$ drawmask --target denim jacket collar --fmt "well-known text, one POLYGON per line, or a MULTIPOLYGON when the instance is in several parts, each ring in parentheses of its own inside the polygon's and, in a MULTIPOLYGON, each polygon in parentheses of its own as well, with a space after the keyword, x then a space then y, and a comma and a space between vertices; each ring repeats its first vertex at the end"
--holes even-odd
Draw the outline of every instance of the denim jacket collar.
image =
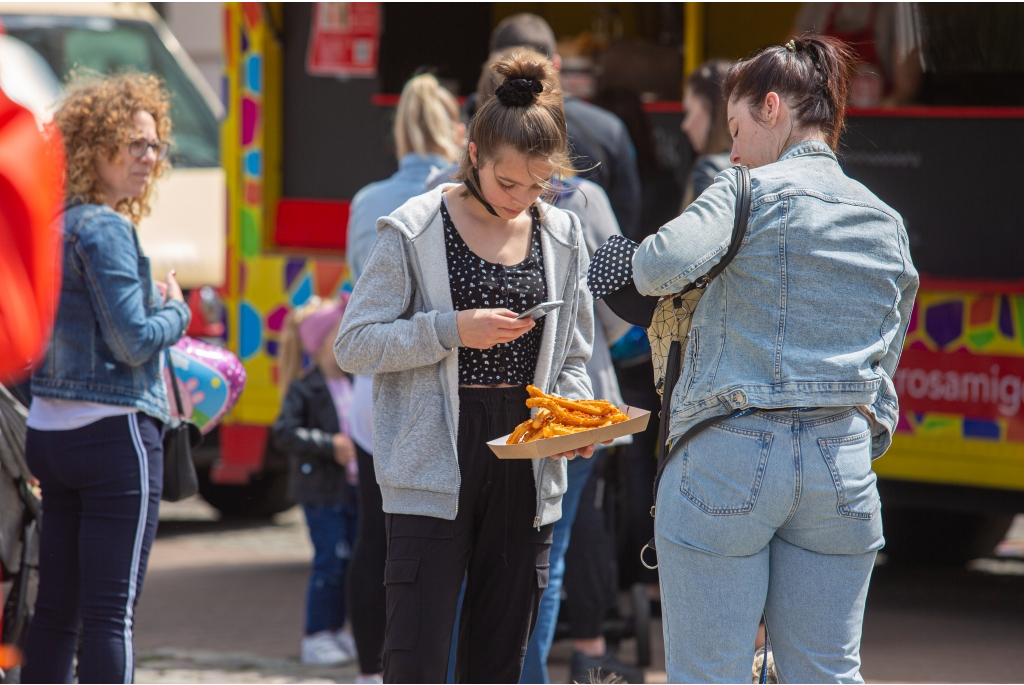
POLYGON ((403 176, 410 176, 420 179, 424 179, 435 169, 439 169, 448 166, 450 162, 440 155, 429 153, 422 156, 417 153, 413 152, 405 155, 399 160, 399 166, 398 175, 403 176))
POLYGON ((798 142, 792 145, 781 155, 777 161, 780 162, 794 157, 819 154, 824 154, 829 156, 838 161, 834 152, 825 142, 813 139, 798 142))

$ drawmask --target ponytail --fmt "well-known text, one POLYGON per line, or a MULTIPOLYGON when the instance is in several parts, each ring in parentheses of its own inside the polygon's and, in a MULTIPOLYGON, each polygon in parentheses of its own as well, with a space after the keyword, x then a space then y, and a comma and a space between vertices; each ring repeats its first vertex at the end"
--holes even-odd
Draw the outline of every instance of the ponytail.
POLYGON ((726 101, 744 101, 753 107, 763 102, 769 92, 775 92, 793 108, 795 120, 800 127, 813 127, 820 130, 827 144, 835 151, 845 123, 845 110, 855 56, 853 50, 840 39, 817 34, 806 34, 790 41, 785 45, 765 48, 733 66, 726 77, 724 88, 726 101))
POLYGON ((460 120, 459 108, 455 97, 430 74, 422 74, 413 78, 404 86, 396 112, 394 134, 398 156, 403 157, 411 152, 424 156, 433 149, 438 150, 448 161, 457 159, 461 150, 456 140, 455 126, 460 120))

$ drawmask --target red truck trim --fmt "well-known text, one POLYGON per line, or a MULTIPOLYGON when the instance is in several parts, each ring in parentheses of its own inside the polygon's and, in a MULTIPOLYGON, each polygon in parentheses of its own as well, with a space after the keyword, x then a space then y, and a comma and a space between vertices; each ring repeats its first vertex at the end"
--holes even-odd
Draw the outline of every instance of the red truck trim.
POLYGON ((346 246, 350 201, 300 198, 281 198, 277 206, 276 223, 274 229, 274 238, 276 245, 283 247, 318 248, 344 250, 346 246))
POLYGON ((929 290, 964 292, 973 292, 989 294, 1024 294, 1024 279, 1018 280, 974 279, 939 278, 921 274, 921 288, 929 290))
POLYGON ((847 115, 853 117, 919 118, 952 118, 975 119, 1001 119, 1024 118, 1024 107, 970 107, 948 106, 927 106, 917 107, 909 106, 907 107, 881 108, 847 108, 847 115))
POLYGON ((212 482, 222 484, 244 485, 248 483, 252 474, 262 470, 265 451, 270 428, 266 426, 239 424, 221 424, 220 429, 220 458, 212 468, 210 477, 212 482))

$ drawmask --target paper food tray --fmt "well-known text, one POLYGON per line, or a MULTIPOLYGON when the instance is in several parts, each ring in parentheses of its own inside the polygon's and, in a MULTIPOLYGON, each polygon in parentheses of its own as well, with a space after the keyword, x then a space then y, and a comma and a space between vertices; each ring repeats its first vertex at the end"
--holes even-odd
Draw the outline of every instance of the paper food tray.
POLYGON ((647 427, 651 412, 625 405, 619 405, 619 409, 628 416, 629 420, 608 426, 572 434, 541 439, 521 444, 507 445, 506 441, 510 434, 487 443, 499 459, 527 459, 548 457, 555 454, 583 448, 590 445, 615 439, 615 438, 644 431, 647 427))

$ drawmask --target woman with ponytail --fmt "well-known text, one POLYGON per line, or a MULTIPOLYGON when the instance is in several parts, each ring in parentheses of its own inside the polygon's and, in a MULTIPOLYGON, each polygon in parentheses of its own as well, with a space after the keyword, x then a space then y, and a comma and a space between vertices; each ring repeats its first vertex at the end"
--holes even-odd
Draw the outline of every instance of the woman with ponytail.
MULTIPOLYGON (((444 683, 458 597, 464 576, 468 580, 460 622, 455 672, 456 682, 518 682, 541 594, 547 584, 552 525, 560 517, 568 454, 548 459, 498 461, 485 442, 506 434, 528 417, 526 384, 570 398, 593 397, 585 367, 593 341, 593 303, 583 283, 589 260, 578 218, 540 199, 554 190, 550 180, 571 170, 561 91, 551 62, 517 52, 492 66, 501 84, 472 120, 457 180, 415 198, 377 222, 378 237, 356 286, 334 349, 339 365, 352 373, 373 374, 373 458, 387 519, 385 682, 444 683), (516 318, 517 313, 552 299, 565 303, 539 321, 516 318)), ((593 446, 579 452, 589 458, 593 446)))
MULTIPOLYGON (((724 84, 732 163, 750 168, 751 191, 747 231, 735 258, 708 286, 692 320, 680 376, 672 396, 667 460, 656 486, 655 542, 660 574, 669 682, 741 682, 750 678, 751 648, 763 612, 780 682, 862 682, 859 653, 865 600, 876 553, 884 545, 879 498, 871 463, 889 447, 899 414, 893 379, 919 283, 901 216, 844 173, 836 158, 849 85, 852 53, 840 40, 809 35, 759 52, 731 67, 724 84)), ((730 247, 741 174, 727 169, 677 218, 640 244, 632 260, 634 282, 641 294, 659 296, 676 293, 708 272, 730 247)))

